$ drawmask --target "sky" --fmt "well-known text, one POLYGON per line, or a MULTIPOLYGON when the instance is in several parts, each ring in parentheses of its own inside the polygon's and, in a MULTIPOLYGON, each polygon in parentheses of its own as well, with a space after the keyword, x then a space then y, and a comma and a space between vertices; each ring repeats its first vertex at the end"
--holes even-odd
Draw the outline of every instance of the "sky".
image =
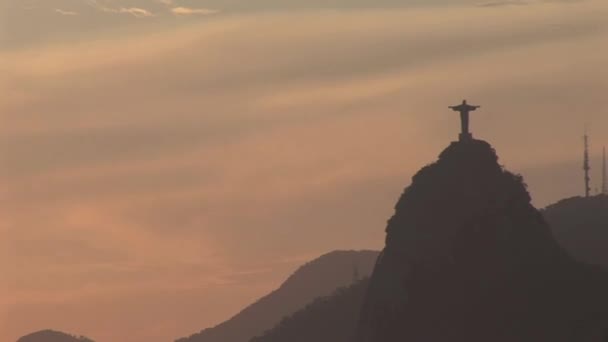
POLYGON ((604 0, 559 1, 389 0, 189 0, 0 0, 0 341, 11 341, 36 330, 51 328, 110 342, 160 342, 186 336, 224 320, 278 285, 299 265, 333 249, 381 249, 385 225, 400 194, 418 169, 431 162, 459 134, 458 114, 446 109, 465 98, 483 107, 472 114, 472 134, 493 144, 506 168, 523 175, 538 208, 582 192, 582 135, 586 123, 591 137, 593 188, 599 187, 601 147, 608 144, 608 3, 604 0))

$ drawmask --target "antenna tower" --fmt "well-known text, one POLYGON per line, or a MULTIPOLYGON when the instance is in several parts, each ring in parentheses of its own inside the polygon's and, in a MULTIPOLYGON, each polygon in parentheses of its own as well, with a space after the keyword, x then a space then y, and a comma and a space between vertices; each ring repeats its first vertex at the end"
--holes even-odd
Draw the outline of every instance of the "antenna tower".
POLYGON ((589 197, 590 195, 591 188, 590 187, 590 175, 589 173, 591 169, 589 159, 589 138, 587 132, 587 130, 585 130, 584 141, 585 148, 584 155, 584 162, 583 169, 585 172, 585 197, 589 197))
POLYGON ((602 189, 601 194, 606 195, 608 195, 608 173, 606 161, 606 149, 604 146, 603 150, 603 154, 602 173, 602 189))

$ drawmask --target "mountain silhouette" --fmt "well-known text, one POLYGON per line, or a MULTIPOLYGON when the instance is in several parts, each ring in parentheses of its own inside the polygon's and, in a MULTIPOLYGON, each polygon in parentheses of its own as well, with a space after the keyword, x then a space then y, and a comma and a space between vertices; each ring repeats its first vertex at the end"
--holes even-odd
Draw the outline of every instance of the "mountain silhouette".
POLYGON ((363 299, 369 283, 369 277, 353 284, 349 287, 344 287, 337 290, 330 296, 318 298, 299 311, 284 319, 272 329, 266 332, 261 336, 252 339, 251 342, 337 342, 353 342, 355 329, 363 299))
POLYGON ((608 195, 599 195, 591 197, 576 197, 565 199, 547 207, 543 211, 543 215, 552 228, 555 237, 562 247, 564 247, 574 258, 587 263, 601 265, 604 269, 608 269, 608 195))
MULTIPOLYGON (((294 314, 282 320, 277 326, 258 337, 254 338, 251 342, 263 342, 304 341, 329 342, 352 341, 361 307, 369 283, 368 278, 350 287, 341 288, 330 296, 319 298, 294 314)), ((550 225, 559 243, 578 259, 590 263, 596 263, 608 268, 606 257, 608 242, 608 196, 602 195, 588 198, 576 197, 562 200, 542 210, 542 214, 550 225)))
POLYGON ((531 199, 521 176, 512 174, 499 165, 495 150, 486 142, 475 139, 453 143, 440 154, 438 161, 421 169, 413 178, 396 205, 394 216, 388 222, 385 248, 380 255, 371 278, 357 329, 357 342, 428 341, 473 342, 604 341, 608 336, 608 276, 597 267, 577 262, 558 245, 541 213, 531 205, 531 199))
POLYGON ((276 290, 249 306, 227 321, 189 337, 178 339, 177 342, 246 342, 276 325, 283 318, 294 313, 308 304, 316 298, 329 295, 337 289, 353 283, 354 269, 356 268, 361 277, 369 276, 379 252, 373 251, 335 251, 324 255, 302 266, 292 275, 276 290))
POLYGON ((60 332, 51 330, 44 330, 21 337, 16 342, 95 342, 88 338, 81 336, 75 336, 60 332))

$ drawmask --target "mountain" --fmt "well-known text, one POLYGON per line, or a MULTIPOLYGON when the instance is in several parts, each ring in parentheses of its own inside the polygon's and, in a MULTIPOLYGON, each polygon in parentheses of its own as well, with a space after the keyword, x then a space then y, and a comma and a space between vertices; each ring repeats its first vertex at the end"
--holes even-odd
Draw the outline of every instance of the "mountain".
POLYGON ((51 330, 44 330, 21 337, 16 342, 94 342, 94 341, 85 337, 81 336, 78 337, 60 332, 51 330))
POLYGON ((558 241, 572 256, 581 261, 602 266, 603 268, 608 269, 608 195, 599 195, 587 198, 583 197, 575 197, 563 200, 548 207, 543 210, 543 215, 552 228, 555 237, 558 241))
POLYGON ((284 317, 292 314, 305 306, 318 297, 329 295, 338 288, 351 284, 354 276, 354 268, 356 267, 360 276, 365 277, 371 274, 378 252, 372 251, 335 251, 320 257, 302 266, 276 290, 249 306, 232 318, 212 328, 206 329, 187 338, 181 338, 176 342, 246 342, 276 325, 284 317))
MULTIPOLYGON (((282 321, 274 328, 268 331, 261 336, 255 338, 250 342, 297 342, 301 341, 332 342, 352 341, 361 307, 369 283, 367 279, 349 287, 340 289, 330 296, 317 299, 302 309, 282 321)), ((560 245, 581 261, 600 264, 608 268, 607 258, 608 234, 608 196, 596 196, 588 198, 577 197, 563 200, 542 210, 542 214, 551 227, 560 245)))
POLYGON ((386 243, 372 274, 357 329, 357 342, 429 341, 474 342, 593 341, 604 342, 608 335, 608 275, 597 267, 577 262, 558 245, 541 213, 531 205, 531 199, 521 176, 513 174, 500 167, 495 150, 486 142, 477 139, 453 143, 442 152, 436 162, 421 169, 413 178, 396 205, 394 215, 388 222, 386 243))
POLYGON ((284 319, 276 326, 259 337, 253 338, 250 342, 353 342, 355 329, 363 299, 370 280, 366 278, 347 287, 340 288, 331 295, 326 297, 318 298, 294 314, 284 319))

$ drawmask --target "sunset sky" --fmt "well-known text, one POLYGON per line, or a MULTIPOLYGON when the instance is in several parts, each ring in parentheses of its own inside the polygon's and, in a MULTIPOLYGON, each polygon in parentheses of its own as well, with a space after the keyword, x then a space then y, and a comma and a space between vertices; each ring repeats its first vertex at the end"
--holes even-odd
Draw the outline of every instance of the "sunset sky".
POLYGON ((413 174, 436 157, 459 134, 458 114, 446 109, 466 98, 483 108, 471 115, 474 136, 492 142, 506 168, 523 174, 538 208, 582 192, 582 134, 586 122, 591 136, 594 187, 599 187, 601 146, 608 143, 608 0, 496 0, 0 0, 0 341, 11 342, 32 331, 49 328, 88 336, 100 342, 162 342, 185 336, 226 319, 252 301, 278 286, 299 264, 335 249, 382 248, 385 225, 395 202, 413 174))

